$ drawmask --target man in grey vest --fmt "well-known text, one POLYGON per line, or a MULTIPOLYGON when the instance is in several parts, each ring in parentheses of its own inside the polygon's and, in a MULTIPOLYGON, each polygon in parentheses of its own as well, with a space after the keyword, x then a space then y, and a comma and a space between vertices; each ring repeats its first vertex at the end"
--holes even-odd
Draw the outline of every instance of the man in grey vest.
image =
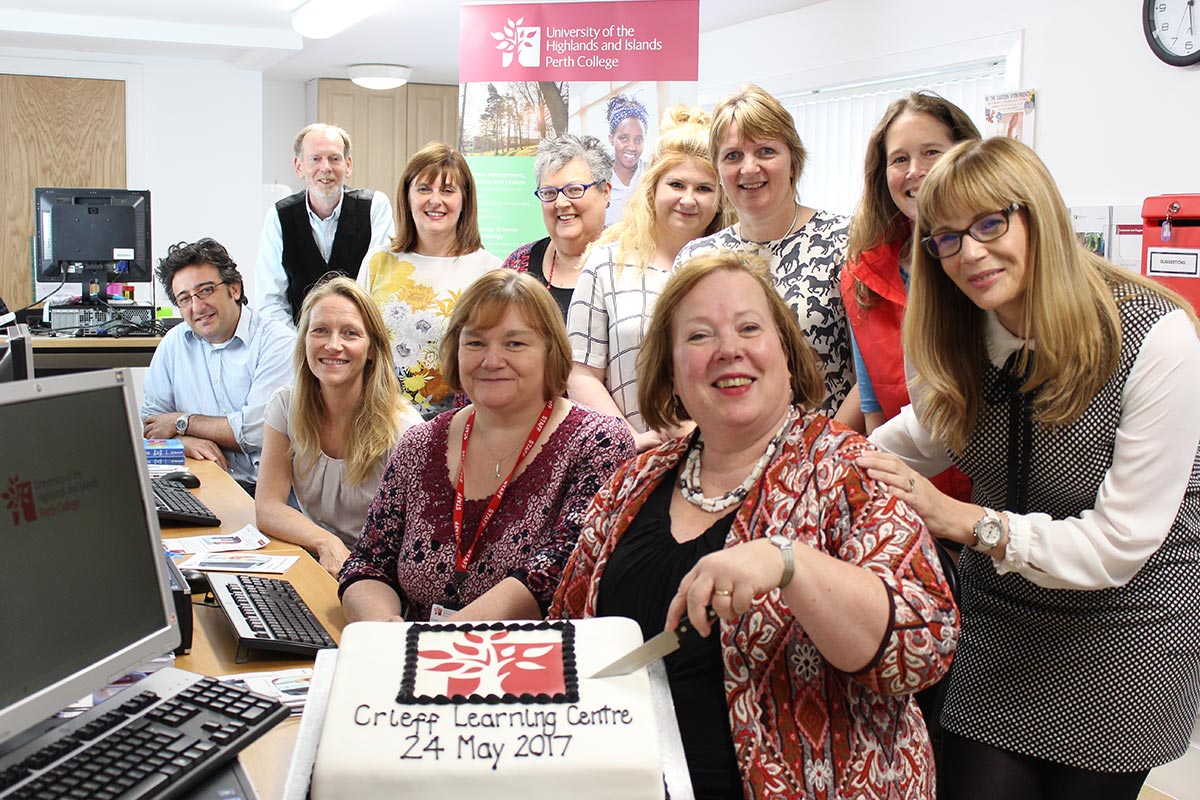
POLYGON ((352 171, 351 142, 348 133, 339 127, 318 123, 303 127, 294 140, 294 166, 297 176, 305 180, 306 188, 277 202, 266 214, 255 272, 255 307, 265 315, 295 329, 303 299, 312 286, 330 270, 355 277, 367 252, 387 244, 396 229, 390 201, 382 192, 344 186, 352 171))

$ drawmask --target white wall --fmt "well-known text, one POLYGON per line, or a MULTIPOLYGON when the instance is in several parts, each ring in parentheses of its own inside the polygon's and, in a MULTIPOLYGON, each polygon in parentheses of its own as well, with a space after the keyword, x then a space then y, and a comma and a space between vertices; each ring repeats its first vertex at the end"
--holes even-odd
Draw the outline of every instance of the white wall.
POLYGON ((295 134, 307 124, 305 113, 305 84, 300 81, 283 81, 263 80, 262 123, 263 128, 262 143, 263 183, 287 185, 296 191, 304 187, 304 182, 296 176, 293 166, 293 152, 292 147, 295 134))
POLYGON ((1140 3, 1129 0, 1006 0, 1003 4, 946 0, 835 0, 703 34, 700 43, 701 102, 706 105, 747 81, 776 92, 835 85, 869 77, 892 76, 936 63, 965 63, 1016 49, 1021 87, 1038 89, 1035 148, 1056 178, 1069 205, 1138 204, 1148 195, 1177 192, 1200 192, 1200 159, 1194 158, 1196 133, 1200 128, 1200 69, 1168 67, 1152 55, 1141 32, 1140 3))
MULTIPOLYGON (((152 252, 156 264, 171 243, 211 237, 225 245, 241 268, 250 291, 261 226, 262 142, 262 73, 209 61, 57 51, 36 51, 0 47, 0 72, 8 73, 126 80, 127 185, 152 191, 152 252)), ((158 305, 167 303, 159 293, 158 305)))

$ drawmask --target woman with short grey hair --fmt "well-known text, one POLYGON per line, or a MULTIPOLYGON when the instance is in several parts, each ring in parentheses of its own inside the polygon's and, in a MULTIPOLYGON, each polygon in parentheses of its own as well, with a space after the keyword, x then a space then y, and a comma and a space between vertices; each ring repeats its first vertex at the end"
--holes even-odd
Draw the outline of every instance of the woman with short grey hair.
POLYGON ((520 246, 505 261, 503 267, 529 273, 547 287, 562 311, 564 322, 573 291, 582 269, 584 250, 603 231, 605 211, 611 194, 612 160, 596 137, 563 134, 540 142, 535 161, 536 195, 541 203, 548 237, 520 246))

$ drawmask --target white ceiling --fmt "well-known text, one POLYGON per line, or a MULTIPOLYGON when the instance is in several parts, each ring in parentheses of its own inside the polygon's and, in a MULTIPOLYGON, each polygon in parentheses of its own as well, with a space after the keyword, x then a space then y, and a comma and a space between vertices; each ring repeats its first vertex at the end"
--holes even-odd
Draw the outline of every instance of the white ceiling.
MULTIPOLYGON (((305 81, 317 77, 345 77, 345 68, 352 63, 376 62, 395 63, 413 67, 413 82, 457 84, 459 3, 452 0, 393 0, 391 6, 328 40, 305 40, 290 29, 290 13, 302 0, 55 0, 0 0, 0 48, 67 50, 149 56, 181 56, 218 61, 263 72, 267 80, 305 81)), ((700 28, 707 31, 827 1, 823 0, 700 0, 700 28)))

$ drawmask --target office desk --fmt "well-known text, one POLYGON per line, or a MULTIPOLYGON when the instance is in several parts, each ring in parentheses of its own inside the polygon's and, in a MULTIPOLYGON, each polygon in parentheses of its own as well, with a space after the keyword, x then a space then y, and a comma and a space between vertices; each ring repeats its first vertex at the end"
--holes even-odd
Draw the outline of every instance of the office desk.
POLYGON ((34 335, 33 340, 35 368, 37 376, 44 376, 118 367, 148 367, 157 345, 162 341, 161 337, 94 337, 48 336, 34 335))
MULTIPOLYGON (((311 660, 280 656, 254 654, 249 662, 235 664, 236 639, 220 609, 193 604, 194 631, 191 654, 176 658, 176 667, 215 677, 235 673, 270 671, 313 666, 311 660)), ((211 462, 188 460, 188 468, 201 479, 201 487, 194 492, 222 521, 220 528, 191 526, 163 528, 163 538, 230 533, 254 522, 254 502, 227 473, 211 462)), ((337 582, 314 559, 298 546, 273 540, 264 551, 302 556, 282 577, 290 581, 333 638, 339 640, 345 621, 337 595, 337 582)), ((240 754, 241 761, 263 800, 280 797, 299 726, 299 717, 290 717, 240 754)))

